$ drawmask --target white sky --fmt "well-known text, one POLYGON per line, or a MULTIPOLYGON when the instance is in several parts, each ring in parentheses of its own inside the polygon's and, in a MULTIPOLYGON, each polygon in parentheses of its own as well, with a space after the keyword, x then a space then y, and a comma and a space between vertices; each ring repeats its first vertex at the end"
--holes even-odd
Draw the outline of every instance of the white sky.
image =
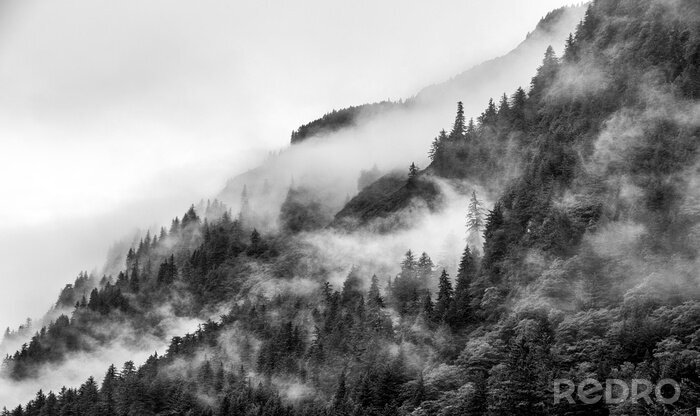
POLYGON ((562 0, 367 1, 161 0, 0 0, 0 283, 0 326, 16 325, 29 315, 38 316, 53 302, 60 287, 72 280, 79 270, 101 267, 107 246, 136 228, 162 224, 183 211, 189 203, 215 193, 229 176, 251 167, 264 151, 287 145, 291 129, 332 109, 360 103, 411 96, 423 86, 440 81, 484 60, 500 55, 515 47, 547 11, 568 3, 562 0))

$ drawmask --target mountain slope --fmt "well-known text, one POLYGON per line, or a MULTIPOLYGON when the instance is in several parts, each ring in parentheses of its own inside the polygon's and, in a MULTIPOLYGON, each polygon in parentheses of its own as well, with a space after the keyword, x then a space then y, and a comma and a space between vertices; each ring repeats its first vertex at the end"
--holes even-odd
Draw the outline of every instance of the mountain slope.
POLYGON ((405 171, 412 161, 421 166, 427 165, 427 149, 433 136, 448 122, 456 101, 463 101, 466 117, 477 116, 488 99, 527 84, 548 45, 556 45, 558 49, 562 48, 567 34, 574 31, 584 12, 584 7, 569 7, 550 13, 516 49, 505 56, 485 63, 437 86, 426 88, 415 97, 403 102, 385 102, 348 108, 335 111, 296 130, 293 146, 273 156, 259 167, 229 180, 219 197, 235 209, 244 186, 248 187, 251 200, 258 199, 256 206, 263 210, 280 206, 283 200, 275 196, 284 195, 291 182, 326 194, 323 199, 336 211, 340 210, 347 197, 357 194, 357 179, 361 171, 376 165, 384 172, 398 170, 405 171), (271 189, 269 198, 259 196, 265 188, 271 189), (329 190, 333 190, 335 195, 328 195, 329 190))
MULTIPOLYGON (((344 233, 314 229, 282 234, 250 230, 245 209, 236 221, 226 211, 205 223, 191 210, 172 236, 192 244, 163 245, 161 272, 128 289, 138 300, 156 295, 155 282, 205 303, 209 299, 228 301, 228 311, 190 334, 173 338, 165 354, 151 356, 141 368, 127 362, 121 370, 109 368, 100 387, 93 379, 57 395, 39 393, 33 401, 12 414, 137 414, 386 415, 505 414, 528 415, 692 414, 700 393, 700 282, 697 277, 700 230, 698 176, 700 49, 700 4, 693 0, 596 0, 560 58, 549 48, 527 91, 518 90, 499 107, 490 102, 472 127, 458 111, 453 130, 434 141, 431 165, 420 173, 413 168, 409 178, 386 176, 365 189, 347 208, 370 212, 393 200, 393 189, 416 185, 416 181, 476 183, 490 179, 511 162, 519 165, 481 225, 485 240, 482 256, 458 240, 463 255, 454 278, 426 254, 407 253, 400 260, 377 245, 384 237, 422 246, 399 231, 386 236, 357 229, 344 233), (586 403, 575 392, 569 400, 553 401, 554 380, 567 379, 574 383, 589 380, 676 380, 681 391, 678 399, 586 403), (180 248, 170 262, 171 246, 180 248)), ((426 241, 447 208, 438 206, 419 236, 426 241)), ((139 249, 128 265, 139 274, 150 255, 139 249)), ((462 217, 437 233, 464 227, 462 217)))

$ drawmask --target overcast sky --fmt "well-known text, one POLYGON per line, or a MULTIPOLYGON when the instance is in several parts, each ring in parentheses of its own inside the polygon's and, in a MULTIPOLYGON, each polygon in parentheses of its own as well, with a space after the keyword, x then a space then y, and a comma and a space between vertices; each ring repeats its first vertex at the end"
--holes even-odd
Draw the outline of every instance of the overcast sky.
POLYGON ((407 97, 424 87, 514 48, 548 11, 569 2, 558 0, 371 1, 157 0, 0 0, 0 279, 0 326, 15 325, 29 315, 38 316, 79 270, 101 267, 107 246, 139 227, 158 225, 183 211, 189 203, 217 192, 227 177, 252 166, 264 152, 286 146, 292 129, 332 109, 366 102, 407 97))

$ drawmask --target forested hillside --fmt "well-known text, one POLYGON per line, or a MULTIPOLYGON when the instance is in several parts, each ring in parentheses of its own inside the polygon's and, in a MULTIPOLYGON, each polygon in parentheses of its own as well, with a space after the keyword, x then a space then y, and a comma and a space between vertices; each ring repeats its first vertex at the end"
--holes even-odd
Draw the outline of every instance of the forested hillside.
POLYGON ((155 235, 148 234, 124 254, 123 270, 115 276, 81 276, 58 300, 68 311, 3 362, 3 377, 30 379, 43 364, 59 362, 71 354, 113 342, 116 332, 104 329, 125 326, 135 335, 153 332, 161 315, 213 316, 193 332, 172 338, 166 351, 155 353, 140 367, 131 361, 104 367, 104 377, 52 392, 39 391, 34 399, 2 414, 7 415, 456 415, 693 415, 700 400, 700 286, 698 255, 700 228, 698 148, 700 141, 700 4, 695 0, 595 0, 560 57, 549 47, 530 84, 483 104, 484 111, 472 119, 458 103, 454 123, 437 133, 429 150, 430 164, 423 169, 406 159, 406 174, 388 173, 363 189, 338 212, 328 212, 323 196, 292 183, 285 194, 275 229, 248 201, 259 196, 245 190, 235 213, 218 201, 189 211, 155 235), (576 392, 571 400, 553 401, 554 379, 575 381, 590 380, 674 380, 681 386, 678 401, 644 400, 586 404, 576 392), (440 252, 425 253, 421 240, 458 230, 457 248, 462 254, 455 268, 440 252), (445 229, 435 226, 455 200, 464 201, 462 218, 445 229), (376 248, 387 239, 405 246, 402 258, 376 248), (401 239, 420 226, 419 239, 401 239), (486 207, 484 195, 497 195, 486 207))

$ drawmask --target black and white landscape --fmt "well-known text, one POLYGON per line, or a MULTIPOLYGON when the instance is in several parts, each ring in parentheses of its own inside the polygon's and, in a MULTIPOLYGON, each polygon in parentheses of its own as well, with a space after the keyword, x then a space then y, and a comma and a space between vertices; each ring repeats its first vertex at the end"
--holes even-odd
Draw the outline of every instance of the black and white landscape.
POLYGON ((697 0, 598 0, 574 6, 561 1, 387 2, 342 4, 313 0, 304 5, 256 1, 146 2, 0 0, 0 171, 3 200, 0 209, 0 324, 8 327, 0 343, 0 416, 296 415, 695 415, 700 403, 700 4, 697 0))

